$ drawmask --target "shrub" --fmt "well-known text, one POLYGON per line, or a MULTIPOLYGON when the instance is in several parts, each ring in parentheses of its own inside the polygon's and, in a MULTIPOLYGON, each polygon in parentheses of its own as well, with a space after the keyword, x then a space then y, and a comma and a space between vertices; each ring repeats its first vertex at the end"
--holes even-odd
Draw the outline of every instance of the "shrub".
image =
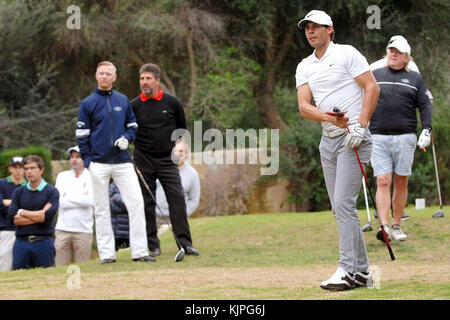
POLYGON ((34 145, 23 148, 17 149, 10 149, 6 150, 0 154, 0 163, 1 173, 3 177, 9 175, 7 168, 9 164, 12 157, 15 156, 21 156, 25 157, 29 155, 37 155, 41 157, 44 161, 45 165, 44 175, 44 179, 49 183, 53 183, 52 178, 52 171, 51 160, 52 160, 50 151, 42 146, 37 145, 34 145))

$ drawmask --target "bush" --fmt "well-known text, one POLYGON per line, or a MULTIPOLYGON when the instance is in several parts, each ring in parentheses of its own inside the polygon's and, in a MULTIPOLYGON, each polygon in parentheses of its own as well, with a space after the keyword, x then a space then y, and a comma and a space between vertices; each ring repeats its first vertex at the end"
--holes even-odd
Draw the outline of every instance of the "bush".
POLYGON ((44 175, 44 179, 49 183, 53 183, 52 179, 51 152, 42 146, 37 145, 34 145, 23 148, 17 149, 10 149, 6 150, 0 154, 0 163, 1 173, 3 177, 9 175, 7 168, 9 164, 12 157, 15 156, 21 156, 25 157, 29 155, 36 155, 40 156, 43 160, 45 165, 44 175))
POLYGON ((290 195, 288 201, 295 204, 297 211, 312 211, 325 210, 330 208, 330 204, 327 193, 321 165, 320 156, 318 146, 320 142, 321 134, 321 125, 311 121, 300 119, 297 124, 289 127, 282 133, 280 140, 280 159, 280 177, 289 179, 289 191, 290 195))
MULTIPOLYGON (((290 194, 289 201, 296 204, 296 211, 305 211, 328 210, 330 206, 323 175, 318 147, 321 135, 321 125, 310 121, 301 119, 298 123, 289 127, 283 134, 280 141, 280 173, 281 177, 288 179, 290 184, 289 189, 290 194)), ((408 204, 414 203, 416 198, 426 198, 426 205, 438 205, 438 197, 436 179, 432 151, 432 146, 429 146, 426 153, 417 149, 408 188, 408 204)), ((443 204, 448 204, 447 194, 450 189, 450 181, 447 168, 450 167, 450 154, 449 147, 450 127, 446 120, 445 114, 448 114, 448 107, 442 107, 433 111, 433 132, 438 166, 442 200, 443 204)), ((373 168, 369 165, 366 169, 369 187, 374 198, 376 191, 376 180, 373 175, 373 168)), ((362 187, 356 206, 360 209, 365 208, 365 201, 362 187)), ((369 207, 374 208, 368 192, 369 207)), ((418 134, 422 131, 420 127, 418 134)))

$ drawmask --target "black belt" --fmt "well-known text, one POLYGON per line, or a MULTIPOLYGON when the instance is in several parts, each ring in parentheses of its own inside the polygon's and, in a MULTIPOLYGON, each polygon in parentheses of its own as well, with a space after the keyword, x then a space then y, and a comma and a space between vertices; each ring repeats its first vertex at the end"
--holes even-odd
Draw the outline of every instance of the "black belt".
POLYGON ((17 238, 23 241, 30 242, 32 243, 44 240, 51 237, 47 236, 39 236, 31 235, 29 236, 17 236, 17 238))

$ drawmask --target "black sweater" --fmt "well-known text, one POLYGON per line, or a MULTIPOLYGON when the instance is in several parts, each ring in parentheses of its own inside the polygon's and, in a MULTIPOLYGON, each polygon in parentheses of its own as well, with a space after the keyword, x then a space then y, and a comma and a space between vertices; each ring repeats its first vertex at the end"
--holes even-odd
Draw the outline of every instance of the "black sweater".
POLYGON ((177 129, 186 129, 186 120, 184 110, 180 101, 175 97, 166 93, 163 93, 161 100, 149 99, 144 102, 140 96, 133 99, 131 103, 138 124, 138 128, 135 141, 135 146, 139 151, 153 155, 159 155, 163 156, 171 153, 174 146, 174 142, 171 138, 173 131, 177 129))
POLYGON ((370 122, 370 131, 374 134, 383 134, 387 135, 396 134, 416 133, 417 129, 417 120, 416 109, 419 109, 422 126, 423 129, 427 128, 431 129, 431 105, 427 95, 424 81, 421 75, 416 72, 403 70, 394 70, 388 67, 376 69, 373 73, 381 90, 376 108, 370 122))
POLYGON ((11 206, 9 207, 8 220, 10 224, 14 224, 14 217, 19 209, 23 209, 33 211, 41 210, 48 201, 52 205, 50 209, 45 212, 45 221, 42 223, 36 223, 31 225, 21 226, 16 226, 16 236, 28 236, 32 235, 39 236, 54 236, 55 218, 59 205, 59 192, 54 186, 47 184, 42 191, 32 191, 27 188, 27 186, 23 186, 16 189, 13 194, 11 206))

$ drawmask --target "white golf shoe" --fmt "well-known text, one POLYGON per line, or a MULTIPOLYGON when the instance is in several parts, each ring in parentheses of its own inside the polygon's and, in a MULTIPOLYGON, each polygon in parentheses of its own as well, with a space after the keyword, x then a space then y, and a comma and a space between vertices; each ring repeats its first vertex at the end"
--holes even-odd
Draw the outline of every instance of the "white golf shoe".
POLYGON ((390 236, 394 239, 392 240, 400 241, 404 241, 407 239, 407 235, 403 232, 399 225, 393 225, 390 232, 390 236))
POLYGON ((349 273, 342 268, 343 267, 338 267, 337 271, 327 280, 322 282, 320 286, 322 289, 336 291, 340 291, 352 289, 355 287, 355 278, 353 274, 349 273))

